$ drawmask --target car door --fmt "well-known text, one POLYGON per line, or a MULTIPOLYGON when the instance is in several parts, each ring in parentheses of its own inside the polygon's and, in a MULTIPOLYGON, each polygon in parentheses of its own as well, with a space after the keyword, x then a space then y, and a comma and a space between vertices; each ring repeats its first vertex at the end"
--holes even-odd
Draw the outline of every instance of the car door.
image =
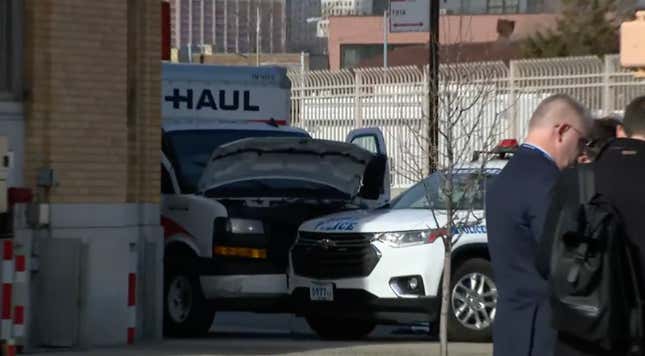
MULTIPOLYGON (((387 160, 387 149, 383 133, 379 128, 363 128, 350 131, 346 138, 346 142, 355 144, 364 149, 369 151, 374 154, 383 155, 387 160)), ((389 162, 387 162, 384 174, 383 190, 376 203, 377 206, 387 203, 390 198, 390 187, 391 183, 389 162)))

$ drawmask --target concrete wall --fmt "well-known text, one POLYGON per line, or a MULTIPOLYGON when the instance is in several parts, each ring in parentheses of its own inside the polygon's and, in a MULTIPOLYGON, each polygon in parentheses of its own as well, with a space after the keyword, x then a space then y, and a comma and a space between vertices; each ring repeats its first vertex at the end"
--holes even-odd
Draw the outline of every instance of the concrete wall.
POLYGON ((18 255, 30 250, 27 259, 29 274, 26 294, 31 296, 27 302, 14 292, 14 305, 25 305, 27 334, 23 344, 28 351, 36 347, 66 347, 86 349, 96 346, 109 346, 127 343, 128 327, 135 326, 137 340, 157 340, 162 336, 162 308, 163 278, 161 266, 163 255, 162 228, 158 225, 159 207, 152 204, 109 205, 105 204, 55 204, 50 206, 49 229, 35 229, 27 223, 30 206, 20 206, 16 209, 14 249, 18 255), (132 265, 136 274, 136 316, 132 325, 132 311, 128 307, 129 280, 132 265))
POLYGON ((163 257, 163 247, 162 230, 158 223, 160 211, 156 204, 94 205, 61 204, 52 206, 51 215, 51 239, 77 239, 87 246, 88 255, 81 267, 86 274, 86 283, 80 294, 84 305, 79 311, 82 322, 78 346, 106 346, 126 343, 129 313, 127 306, 130 248, 136 248, 137 280, 137 323, 136 328, 138 338, 157 339, 161 337, 162 318, 161 320, 163 282, 162 269, 155 267, 161 265, 163 257), (145 268, 151 264, 156 268, 145 268))

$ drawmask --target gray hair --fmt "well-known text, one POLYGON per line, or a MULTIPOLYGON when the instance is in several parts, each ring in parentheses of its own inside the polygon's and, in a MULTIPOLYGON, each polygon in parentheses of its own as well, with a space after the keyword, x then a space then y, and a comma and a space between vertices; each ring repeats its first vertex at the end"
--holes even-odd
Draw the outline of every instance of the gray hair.
POLYGON ((590 116, 586 108, 575 99, 566 94, 556 94, 548 97, 542 101, 532 115, 529 124, 529 131, 540 127, 544 127, 547 125, 564 121, 573 114, 580 123, 584 124, 586 129, 588 129, 591 123, 590 116))

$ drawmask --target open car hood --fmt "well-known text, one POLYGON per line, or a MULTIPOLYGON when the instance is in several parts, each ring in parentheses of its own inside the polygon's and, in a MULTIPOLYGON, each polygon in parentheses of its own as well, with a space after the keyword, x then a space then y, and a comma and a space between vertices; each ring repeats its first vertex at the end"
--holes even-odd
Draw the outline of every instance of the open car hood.
POLYGON ((244 181, 268 179, 283 179, 300 180, 322 184, 333 188, 352 197, 360 196, 366 199, 377 199, 382 191, 386 166, 386 156, 376 155, 353 144, 341 142, 304 138, 264 137, 245 139, 221 146, 214 150, 199 182, 199 191, 203 193, 230 184, 244 181))

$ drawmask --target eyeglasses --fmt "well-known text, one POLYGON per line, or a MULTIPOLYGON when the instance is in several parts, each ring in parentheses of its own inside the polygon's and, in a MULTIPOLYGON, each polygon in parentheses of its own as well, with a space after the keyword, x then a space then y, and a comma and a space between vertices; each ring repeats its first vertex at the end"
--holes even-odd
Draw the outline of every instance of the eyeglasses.
POLYGON ((597 140, 587 140, 587 141, 585 145, 588 149, 589 148, 594 146, 600 141, 596 139, 597 140))
POLYGON ((594 142, 588 139, 587 139, 582 131, 571 125, 568 125, 568 128, 569 127, 575 131, 578 134, 579 138, 579 145, 583 147, 590 147, 593 143, 594 142))

